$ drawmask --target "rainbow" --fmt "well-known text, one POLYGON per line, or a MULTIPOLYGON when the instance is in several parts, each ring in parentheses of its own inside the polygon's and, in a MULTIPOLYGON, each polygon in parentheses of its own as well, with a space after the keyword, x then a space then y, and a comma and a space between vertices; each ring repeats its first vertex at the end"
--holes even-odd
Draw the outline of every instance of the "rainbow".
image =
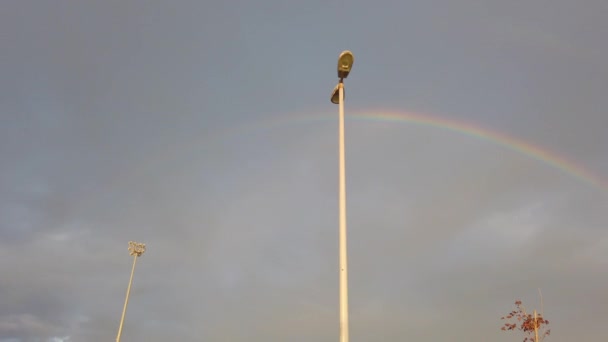
POLYGON ((583 182, 595 187, 608 191, 608 180, 606 180, 584 166, 565 156, 560 155, 550 150, 507 134, 496 131, 471 122, 453 120, 432 115, 416 113, 383 111, 359 111, 352 114, 346 113, 347 117, 353 118, 359 120, 394 122, 420 125, 432 127, 470 136, 477 139, 483 140, 524 155, 557 169, 583 182))
MULTIPOLYGON (((604 179, 584 166, 573 160, 530 142, 482 126, 478 124, 461 120, 455 120, 428 114, 385 110, 372 110, 352 111, 346 110, 346 123, 350 120, 358 120, 382 122, 390 122, 420 125, 445 130, 458 134, 462 134, 494 144, 531 158, 559 170, 572 177, 595 188, 608 192, 608 181, 604 179)), ((265 132, 271 133, 275 130, 306 123, 337 122, 337 109, 335 113, 324 112, 291 114, 260 120, 246 120, 225 130, 215 131, 207 136, 166 147, 163 151, 157 151, 156 157, 139 165, 138 169, 150 167, 149 162, 160 162, 159 157, 165 161, 177 154, 190 153, 196 154, 193 149, 204 150, 213 149, 216 144, 247 134, 265 132)))

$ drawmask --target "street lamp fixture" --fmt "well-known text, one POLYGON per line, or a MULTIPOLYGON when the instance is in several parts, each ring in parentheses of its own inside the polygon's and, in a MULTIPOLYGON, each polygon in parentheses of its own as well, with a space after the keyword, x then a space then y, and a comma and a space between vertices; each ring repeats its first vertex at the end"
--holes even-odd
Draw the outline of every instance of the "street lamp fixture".
MULTIPOLYGON (((337 85, 336 86, 332 92, 331 101, 331 102, 335 104, 340 104, 339 95, 340 84, 343 84, 341 83, 337 85)), ((343 88, 343 95, 345 98, 345 92, 343 88)))
POLYGON ((333 90, 331 98, 331 102, 335 104, 340 104, 339 94, 340 92, 340 88, 342 88, 342 95, 344 100, 345 93, 343 87, 343 80, 348 77, 349 74, 354 62, 354 57, 351 51, 346 50, 341 53, 338 59, 337 70, 339 81, 338 85, 333 90))
POLYGON ((350 51, 346 50, 341 53, 338 60, 338 65, 337 70, 338 74, 338 78, 343 79, 347 78, 350 71, 354 62, 354 57, 352 53, 350 51))

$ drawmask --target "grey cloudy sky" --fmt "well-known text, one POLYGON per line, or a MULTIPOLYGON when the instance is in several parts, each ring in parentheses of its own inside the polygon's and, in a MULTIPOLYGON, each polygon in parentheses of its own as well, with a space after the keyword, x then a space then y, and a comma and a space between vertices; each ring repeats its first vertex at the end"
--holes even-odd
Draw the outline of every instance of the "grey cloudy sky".
POLYGON ((518 298, 530 307, 540 309, 538 288, 542 289, 545 314, 552 324, 551 341, 602 340, 608 309, 608 185, 608 115, 608 44, 608 2, 602 0, 460 1, 242 1, 67 1, 3 0, 0 9, 0 342, 108 341, 115 338, 131 265, 126 243, 130 240, 145 242, 149 248, 138 264, 122 340, 140 341, 334 341, 338 340, 337 208, 337 107, 329 102, 338 54, 347 48, 355 54, 355 65, 347 83, 346 112, 385 113, 425 113, 459 122, 470 122, 517 138, 571 160, 605 180, 604 187, 580 180, 570 173, 488 141, 436 127, 375 120, 347 120, 347 160, 351 341, 517 341, 520 337, 500 332, 501 318, 518 298))

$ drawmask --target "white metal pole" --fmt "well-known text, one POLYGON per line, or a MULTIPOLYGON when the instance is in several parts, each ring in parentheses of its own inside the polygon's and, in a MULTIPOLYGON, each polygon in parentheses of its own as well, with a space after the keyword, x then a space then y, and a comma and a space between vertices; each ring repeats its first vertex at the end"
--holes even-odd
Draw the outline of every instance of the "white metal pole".
POLYGON ((124 321, 128 303, 134 272, 138 255, 136 254, 135 253, 129 282, 127 290, 126 297, 124 305, 120 323, 118 332, 116 340, 116 342, 120 342, 121 335, 124 321))
POLYGON ((340 298, 339 296, 340 312, 340 342, 349 342, 348 300, 348 284, 347 261, 347 237, 346 214, 346 193, 345 170, 344 113, 344 90, 342 80, 340 80, 339 87, 339 266, 340 270, 339 285, 340 298))

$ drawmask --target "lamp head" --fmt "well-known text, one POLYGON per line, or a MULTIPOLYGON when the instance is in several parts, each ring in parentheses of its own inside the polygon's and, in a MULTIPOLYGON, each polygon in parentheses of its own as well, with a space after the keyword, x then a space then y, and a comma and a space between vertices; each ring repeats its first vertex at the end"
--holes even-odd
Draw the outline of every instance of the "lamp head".
MULTIPOLYGON (((339 92, 340 84, 337 84, 332 93, 331 100, 332 103, 335 104, 339 104, 339 92)), ((345 91, 343 88, 343 98, 345 98, 345 91)))
POLYGON ((352 53, 350 51, 346 50, 341 53, 338 60, 338 64, 337 68, 338 76, 340 79, 347 78, 348 75, 351 69, 354 62, 354 58, 352 53))

